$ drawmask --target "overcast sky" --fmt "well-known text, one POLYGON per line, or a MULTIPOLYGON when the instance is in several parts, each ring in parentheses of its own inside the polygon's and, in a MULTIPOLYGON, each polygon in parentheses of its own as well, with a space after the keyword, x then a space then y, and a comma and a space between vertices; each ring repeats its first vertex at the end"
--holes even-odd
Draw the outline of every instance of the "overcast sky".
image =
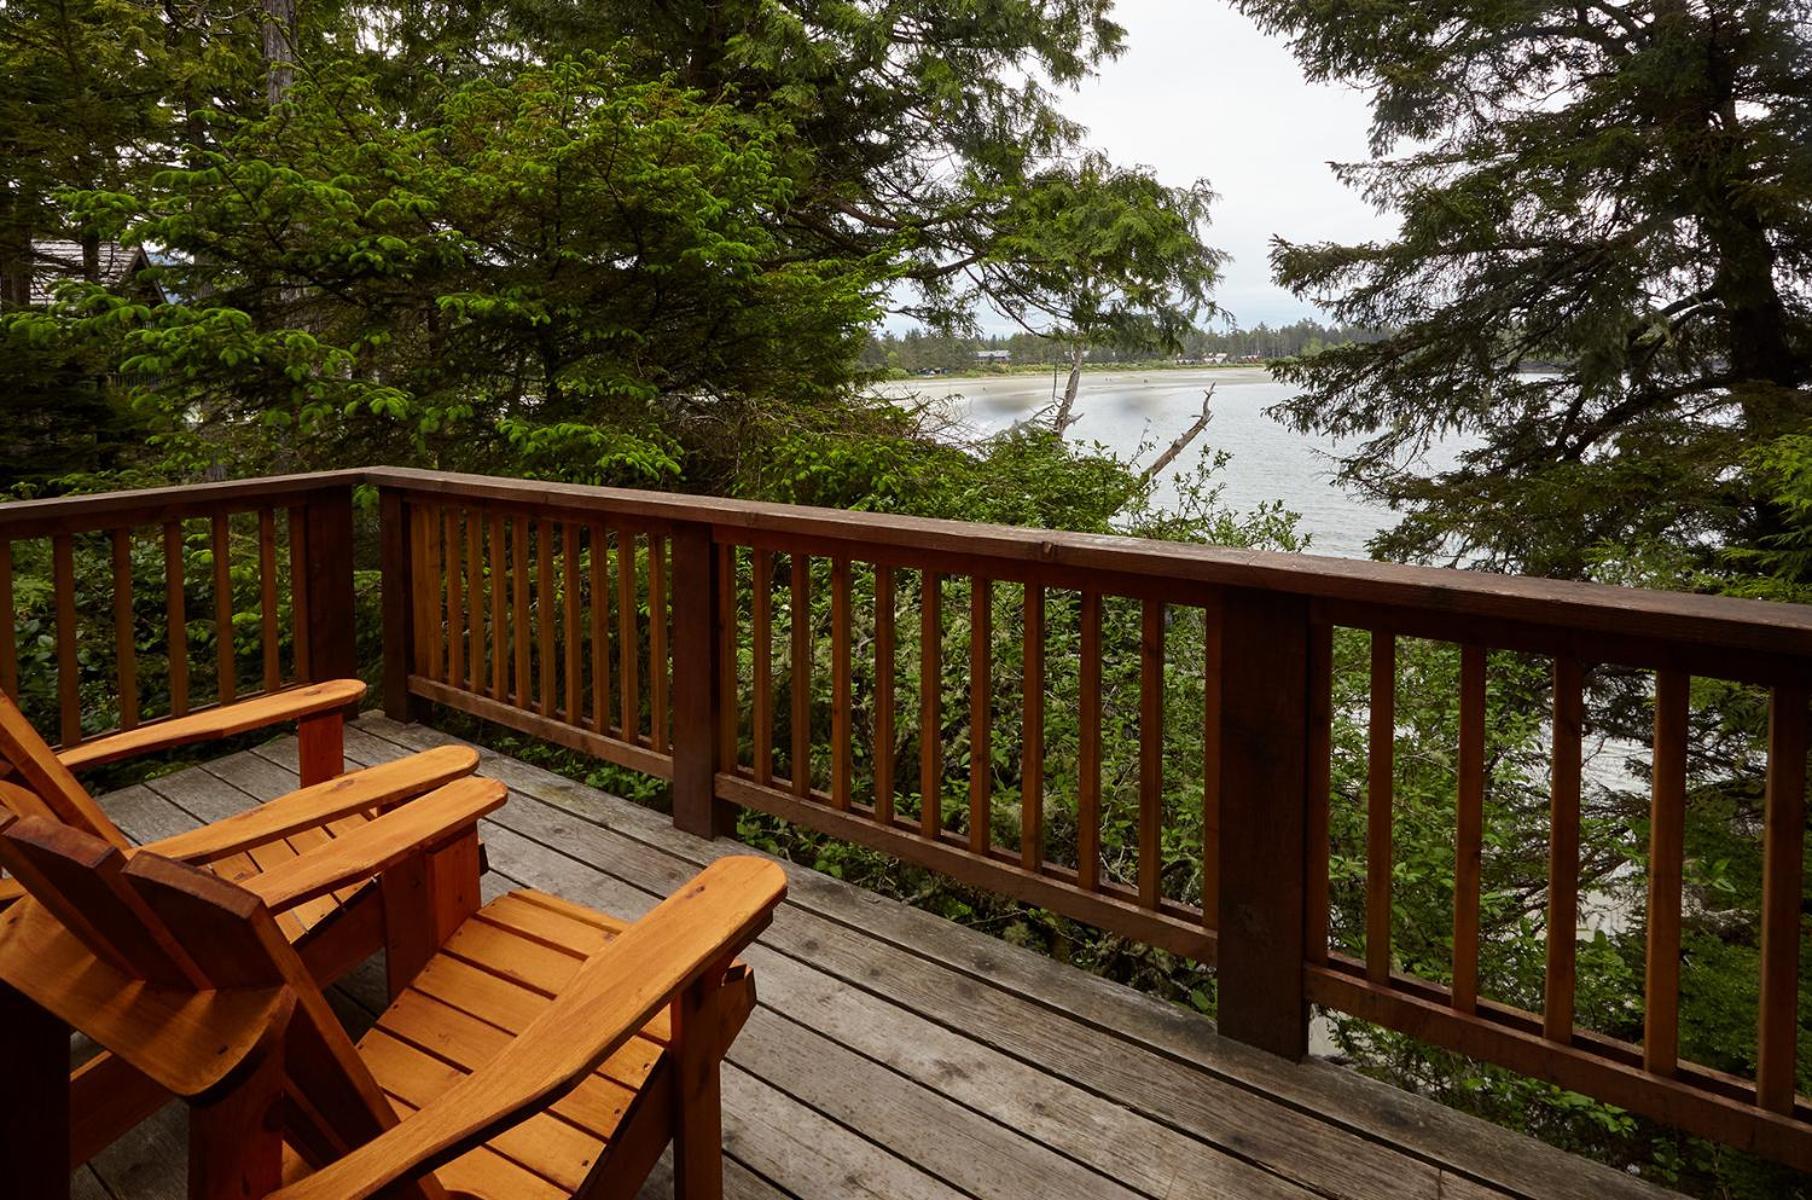
POLYGON ((1328 162, 1366 160, 1368 112, 1364 95, 1346 87, 1308 84, 1283 41, 1267 36, 1222 0, 1119 0, 1113 16, 1127 29, 1127 51, 1075 94, 1064 95, 1063 109, 1089 128, 1089 141, 1120 163, 1149 165, 1166 184, 1179 185, 1205 177, 1219 196, 1208 241, 1233 256, 1216 297, 1243 328, 1320 314, 1271 282, 1267 255, 1273 234, 1303 241, 1330 239, 1356 241, 1389 234, 1395 224, 1333 178, 1328 162))

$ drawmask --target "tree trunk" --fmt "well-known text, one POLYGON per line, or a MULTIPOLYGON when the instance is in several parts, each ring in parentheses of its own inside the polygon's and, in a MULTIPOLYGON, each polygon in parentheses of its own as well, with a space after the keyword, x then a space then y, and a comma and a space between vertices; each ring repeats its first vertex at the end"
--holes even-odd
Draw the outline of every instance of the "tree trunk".
POLYGON ((1086 354, 1086 343, 1079 338, 1073 343, 1071 367, 1064 395, 1055 417, 1055 430, 1060 437, 1081 417, 1073 411, 1078 394, 1081 374, 1086 354))
POLYGON ((263 53, 267 66, 267 99, 272 105, 280 102, 293 84, 296 47, 296 0, 262 0, 263 16, 263 53))

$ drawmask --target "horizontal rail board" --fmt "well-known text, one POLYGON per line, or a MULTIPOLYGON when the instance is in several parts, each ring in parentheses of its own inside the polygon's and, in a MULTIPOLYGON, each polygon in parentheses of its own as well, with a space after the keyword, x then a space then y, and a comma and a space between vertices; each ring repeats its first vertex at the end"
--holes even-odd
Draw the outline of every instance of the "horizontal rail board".
POLYGON ((418 675, 410 675, 409 690, 413 695, 593 756, 665 780, 673 778, 672 756, 507 704, 418 675))
POLYGON ((1801 1171, 1812 1170, 1812 1125, 1691 1084, 1682 1079, 1660 1077, 1633 1065, 1545 1039, 1539 1031, 1527 1031, 1462 1014, 1444 1005, 1329 967, 1306 967, 1305 982, 1311 1000, 1468 1056, 1495 1063, 1698 1134, 1782 1161, 1801 1171))
POLYGON ((968 851, 965 844, 927 839, 906 828, 881 826, 857 807, 841 811, 800 797, 789 790, 762 784, 737 774, 719 772, 714 787, 719 798, 943 872, 960 882, 1044 907, 1097 927, 1208 963, 1214 962, 1216 935, 1196 919, 1140 908, 1135 892, 1128 899, 1106 892, 1089 892, 1042 872, 1026 871, 1012 856, 978 856, 968 851))
MULTIPOLYGON (((1361 981, 1414 1002, 1452 1010, 1455 1014, 1520 1035, 1544 1038, 1543 1015, 1484 997, 1478 997, 1470 1014, 1453 1006, 1452 990, 1438 983, 1393 971, 1388 985, 1370 984, 1361 961, 1335 952, 1324 966, 1311 964, 1312 971, 1361 981)), ((1757 1090, 1751 1081, 1696 1063, 1681 1061, 1676 1064, 1672 1077, 1682 1084, 1744 1104, 1752 1103, 1757 1090)), ((1566 1044, 1572 1050, 1622 1066, 1640 1068, 1644 1066, 1641 1046, 1589 1029, 1574 1027, 1566 1044)), ((1812 1102, 1800 1096, 1795 1111, 1799 1121, 1812 1123, 1812 1102)), ((1313 993, 1317 986, 1311 982, 1308 989, 1313 993)), ((1546 1045, 1562 1045, 1547 1039, 1546 1045)))
POLYGON ((236 513, 278 503, 305 500, 313 494, 341 491, 366 482, 366 471, 344 470, 233 481, 0 503, 0 539, 15 539, 92 532, 124 526, 150 525, 214 515, 227 509, 236 513))
POLYGON ((730 541, 758 532, 828 539, 856 557, 890 548, 959 553, 1002 563, 1036 563, 1395 606, 1775 653, 1812 656, 1812 613, 1806 606, 1439 568, 982 524, 885 514, 525 481, 394 468, 372 468, 364 474, 367 482, 482 500, 554 503, 593 512, 633 510, 645 518, 709 523, 730 541))

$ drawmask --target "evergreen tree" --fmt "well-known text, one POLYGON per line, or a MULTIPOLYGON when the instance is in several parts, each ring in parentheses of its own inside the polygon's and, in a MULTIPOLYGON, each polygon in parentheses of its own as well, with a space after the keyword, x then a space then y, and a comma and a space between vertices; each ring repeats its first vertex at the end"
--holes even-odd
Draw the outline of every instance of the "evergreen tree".
POLYGON ((1628 3, 1323 4, 1317 0, 1240 0, 1265 29, 1286 35, 1310 77, 1355 83, 1372 91, 1375 161, 1342 171, 1374 201, 1404 214, 1398 237, 1365 245, 1279 243, 1273 257, 1279 280, 1350 322, 1397 332, 1298 361, 1285 374, 1303 389, 1281 412, 1300 428, 1365 440, 1343 463, 1346 481, 1410 514, 1377 548, 1391 557, 1460 556, 1549 575, 1585 575, 1608 556, 1675 578, 1729 564, 1719 553, 1774 544, 1789 522, 1753 455, 1812 421, 1812 7, 1801 0, 1632 0, 1628 3), (1442 437, 1469 443, 1456 468, 1427 476, 1419 451, 1442 437))

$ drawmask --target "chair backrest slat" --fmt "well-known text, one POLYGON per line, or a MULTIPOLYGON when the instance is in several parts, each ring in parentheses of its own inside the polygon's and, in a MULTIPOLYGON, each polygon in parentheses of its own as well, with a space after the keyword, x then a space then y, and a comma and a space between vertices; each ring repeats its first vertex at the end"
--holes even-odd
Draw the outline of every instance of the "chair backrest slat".
MULTIPOLYGON (((121 850, 128 847, 128 841, 37 732, 9 696, 0 691, 0 756, 18 772, 23 785, 59 820, 95 835, 121 850)), ((13 796, 0 793, 0 801, 13 808, 13 796)), ((22 816, 38 815, 21 811, 22 816)))
POLYGON ((0 840, 0 862, 21 884, 96 956, 130 975, 164 987, 200 987, 207 982, 163 925, 153 918, 143 901, 122 879, 126 858, 119 849, 89 834, 46 817, 8 818, 0 840))
MULTIPOLYGON (((284 1005, 283 1059, 290 1126, 299 1125, 296 1147, 319 1158, 316 1167, 363 1144, 398 1123, 397 1114, 269 909, 256 895, 205 870, 145 851, 128 856, 94 835, 45 817, 20 818, 0 813, 0 862, 15 874, 30 897, 95 955, 118 969, 159 986, 148 994, 167 995, 167 990, 293 996, 293 1006, 284 1005)), ((398 1189, 409 1200, 447 1200, 445 1191, 431 1178, 398 1189)), ((83 1028, 78 1013, 68 1018, 73 1028, 83 1028)))
MULTIPOLYGON (((126 880, 153 913, 181 939, 216 986, 263 986, 277 981, 289 987, 298 1000, 284 1049, 292 1099, 292 1116, 308 1125, 297 1140, 305 1151, 345 1153, 397 1124, 397 1115, 303 963, 262 902, 250 892, 197 867, 150 853, 140 853, 126 866, 126 880)), ((399 1193, 414 1200, 443 1200, 444 1194, 432 1180, 399 1193)))

